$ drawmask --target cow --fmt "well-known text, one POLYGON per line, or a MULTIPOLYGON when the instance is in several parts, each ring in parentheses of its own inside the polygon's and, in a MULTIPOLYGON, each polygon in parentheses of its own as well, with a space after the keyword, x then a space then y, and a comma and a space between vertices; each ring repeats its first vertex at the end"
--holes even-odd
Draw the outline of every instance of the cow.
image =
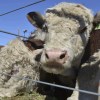
MULTIPOLYGON (((33 38, 32 37, 41 39, 41 41, 44 41, 44 47, 42 51, 36 58, 40 58, 39 59, 35 59, 40 62, 41 66, 40 67, 40 80, 42 80, 48 82, 62 85, 71 87, 75 87, 76 79, 80 68, 81 60, 83 56, 85 49, 86 46, 89 40, 90 32, 92 31, 93 25, 93 19, 94 17, 92 12, 91 11, 91 10, 80 4, 70 3, 63 2, 51 8, 47 9, 45 16, 43 16, 37 13, 36 12, 32 14, 32 12, 28 13, 28 19, 30 20, 31 24, 37 27, 37 29, 34 34, 33 34, 29 37, 33 38), (41 24, 38 24, 38 23, 40 19, 41 24), (32 23, 33 21, 34 23, 34 24, 32 23), (42 27, 41 25, 42 23, 42 27)), ((47 91, 46 92, 51 90, 55 97, 57 97, 58 100, 66 100, 67 97, 71 96, 72 92, 72 91, 61 89, 57 88, 53 89, 50 87, 49 88, 44 86, 43 89, 47 91)))
POLYGON ((21 77, 35 80, 39 80, 39 66, 35 60, 35 56, 40 52, 43 47, 43 42, 40 41, 42 40, 36 39, 32 39, 32 40, 28 38, 27 40, 22 40, 19 38, 17 38, 11 41, 5 46, 0 46, 2 49, 0 51, 0 82, 0 97, 10 97, 15 96, 19 94, 25 93, 25 92, 29 93, 33 91, 36 87, 36 83, 33 83, 32 81, 21 79, 23 78, 21 77))
MULTIPOLYGON (((90 92, 99 93, 100 95, 100 38, 99 40, 100 36, 100 29, 96 30, 92 30, 91 34, 90 32, 90 37, 87 45, 85 49, 85 50, 81 63, 82 63, 81 66, 80 70, 77 77, 76 88, 78 89, 85 90, 90 92)), ((77 100, 100 100, 100 97, 96 95, 86 93, 74 91, 72 95, 70 95, 72 96, 67 99, 70 100, 74 100, 72 99, 77 100)))
MULTIPOLYGON (((76 88, 79 89, 88 91, 96 93, 99 93, 100 95, 100 30, 98 26, 100 25, 100 12, 99 12, 94 16, 93 27, 91 34, 90 32, 90 37, 87 45, 85 49, 84 55, 83 55, 81 63, 82 63, 81 66, 80 70, 77 77, 76 88)), ((99 96, 85 93, 74 91, 71 97, 68 98, 68 100, 74 100, 72 99, 77 100, 100 100, 100 97, 99 96)))

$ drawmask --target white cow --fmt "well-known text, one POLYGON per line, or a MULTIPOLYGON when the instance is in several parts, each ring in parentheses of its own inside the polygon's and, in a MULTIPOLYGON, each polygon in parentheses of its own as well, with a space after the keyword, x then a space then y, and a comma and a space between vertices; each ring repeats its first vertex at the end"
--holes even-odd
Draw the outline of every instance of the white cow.
MULTIPOLYGON (((45 43, 43 51, 41 53, 40 61, 42 70, 44 78, 42 76, 42 80, 44 80, 48 82, 59 84, 71 87, 75 87, 75 83, 78 72, 80 68, 81 58, 83 57, 84 51, 89 39, 90 33, 92 29, 93 23, 93 15, 90 9, 87 8, 82 5, 78 4, 70 3, 63 2, 51 8, 47 9, 45 16, 40 16, 40 14, 35 12, 31 12, 27 14, 29 15, 27 16, 30 22, 37 27, 37 31, 35 31, 34 39, 35 38, 39 38, 43 41, 45 41, 45 43)), ((66 100, 67 97, 71 95, 72 91, 68 91, 61 89, 55 89, 54 94, 58 99, 59 100, 66 100)), ((31 38, 33 35, 32 33, 31 38)))
POLYGON ((28 43, 26 40, 26 43, 25 40, 24 42, 21 39, 15 39, 11 41, 9 41, 11 42, 0 50, 0 97, 10 97, 15 96, 22 93, 23 92, 32 92, 35 87, 36 87, 36 83, 34 83, 31 81, 23 79, 21 78, 26 78, 38 80, 39 78, 39 66, 38 66, 36 61, 34 59, 38 52, 42 51, 40 50, 31 50, 32 48, 29 44, 28 43), (26 46, 27 45, 28 45, 30 46, 29 47, 29 48, 26 46), (30 48, 31 47, 31 49, 28 49, 30 48), (9 76, 10 75, 12 76, 9 76))

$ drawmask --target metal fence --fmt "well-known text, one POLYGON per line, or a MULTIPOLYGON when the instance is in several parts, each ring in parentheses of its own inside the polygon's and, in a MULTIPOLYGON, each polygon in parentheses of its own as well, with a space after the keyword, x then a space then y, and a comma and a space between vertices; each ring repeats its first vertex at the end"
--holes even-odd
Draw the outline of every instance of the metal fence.
POLYGON ((28 7, 42 2, 46 0, 41 0, 27 5, 26 6, 22 6, 22 7, 9 11, 2 14, 0 14, 0 17, 14 12, 28 7))

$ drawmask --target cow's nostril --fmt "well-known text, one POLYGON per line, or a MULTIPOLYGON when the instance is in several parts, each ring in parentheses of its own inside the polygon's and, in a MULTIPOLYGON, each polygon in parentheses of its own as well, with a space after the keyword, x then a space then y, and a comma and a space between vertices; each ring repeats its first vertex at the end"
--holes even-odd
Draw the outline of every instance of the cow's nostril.
POLYGON ((49 51, 45 51, 45 58, 51 61, 56 60, 54 61, 61 60, 62 61, 65 57, 66 59, 66 52, 65 51, 57 50, 47 50, 49 51))
POLYGON ((47 53, 45 53, 46 58, 49 59, 49 57, 47 53))
POLYGON ((40 60, 40 58, 42 54, 41 52, 40 54, 36 55, 35 59, 38 63, 40 60))
POLYGON ((60 55, 60 59, 61 59, 65 58, 66 53, 64 53, 60 55))

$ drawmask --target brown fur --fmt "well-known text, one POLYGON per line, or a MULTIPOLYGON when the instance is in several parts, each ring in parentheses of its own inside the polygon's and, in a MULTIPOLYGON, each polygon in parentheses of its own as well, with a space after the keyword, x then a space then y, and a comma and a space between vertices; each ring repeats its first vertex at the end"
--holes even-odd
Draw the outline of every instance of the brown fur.
POLYGON ((87 45, 85 51, 84 56, 83 56, 81 64, 85 63, 87 60, 88 62, 88 60, 90 57, 91 56, 96 52, 98 51, 99 48, 100 50, 100 29, 98 30, 94 30, 90 33, 90 37, 87 45))
POLYGON ((0 46, 0 49, 3 47, 5 46, 0 46))

